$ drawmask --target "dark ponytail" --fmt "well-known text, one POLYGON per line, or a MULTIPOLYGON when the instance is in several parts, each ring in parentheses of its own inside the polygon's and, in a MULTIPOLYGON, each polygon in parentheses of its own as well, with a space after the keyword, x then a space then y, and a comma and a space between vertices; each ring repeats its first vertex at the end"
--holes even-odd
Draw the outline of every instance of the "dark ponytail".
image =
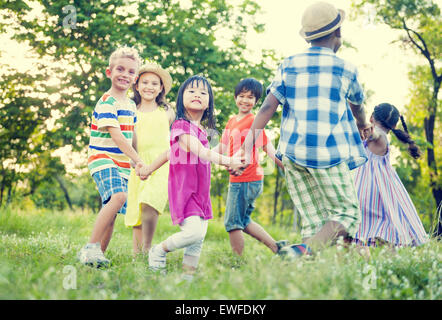
POLYGON ((418 147, 409 135, 408 128, 402 115, 400 115, 396 107, 387 103, 383 103, 375 107, 373 114, 375 120, 379 122, 384 128, 391 130, 398 139, 400 141, 409 145, 408 147, 408 151, 411 156, 416 159, 420 157, 421 153, 418 147), (396 125, 399 119, 401 120, 402 126, 404 130, 397 129, 393 129, 396 125))

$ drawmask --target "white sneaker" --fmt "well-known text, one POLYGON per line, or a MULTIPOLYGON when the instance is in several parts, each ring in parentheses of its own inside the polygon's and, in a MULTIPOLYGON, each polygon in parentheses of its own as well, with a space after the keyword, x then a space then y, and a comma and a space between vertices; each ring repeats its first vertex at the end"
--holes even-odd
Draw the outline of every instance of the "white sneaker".
POLYGON ((154 271, 163 271, 164 273, 166 266, 166 255, 163 250, 159 250, 162 249, 157 246, 159 245, 154 245, 149 251, 149 255, 148 259, 149 263, 149 269, 153 270, 154 271))
POLYGON ((102 267, 106 267, 110 265, 110 261, 106 258, 101 250, 101 246, 99 242, 95 243, 89 243, 84 246, 80 251, 78 255, 78 258, 82 264, 91 266, 102 267))

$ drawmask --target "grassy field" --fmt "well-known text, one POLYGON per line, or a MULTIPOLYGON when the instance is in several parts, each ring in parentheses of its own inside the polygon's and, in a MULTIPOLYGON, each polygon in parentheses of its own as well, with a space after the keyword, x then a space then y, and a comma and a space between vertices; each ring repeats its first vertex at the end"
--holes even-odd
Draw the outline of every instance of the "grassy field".
MULTIPOLYGON (((313 299, 442 299, 441 245, 436 240, 417 248, 401 248, 394 252, 387 248, 372 249, 370 261, 365 260, 353 250, 332 247, 321 252, 313 258, 302 259, 291 263, 277 258, 263 245, 247 236, 244 256, 240 259, 231 253, 228 237, 221 221, 211 220, 203 249, 198 273, 193 282, 189 283, 182 280, 181 275, 182 250, 169 254, 167 272, 164 276, 152 273, 148 269, 146 256, 132 257, 131 229, 125 228, 122 215, 117 218, 115 231, 106 256, 112 260, 112 266, 108 269, 95 269, 80 265, 76 258, 78 250, 87 242, 96 216, 90 213, 74 212, 51 212, 45 211, 19 212, 13 209, 0 212, 0 299, 184 299, 188 300, 199 299, 270 299, 274 300, 313 299)), ((153 243, 159 242, 179 229, 171 225, 170 216, 161 216, 153 243)), ((293 242, 299 241, 300 236, 287 229, 267 227, 268 231, 277 239, 288 239, 293 242)))

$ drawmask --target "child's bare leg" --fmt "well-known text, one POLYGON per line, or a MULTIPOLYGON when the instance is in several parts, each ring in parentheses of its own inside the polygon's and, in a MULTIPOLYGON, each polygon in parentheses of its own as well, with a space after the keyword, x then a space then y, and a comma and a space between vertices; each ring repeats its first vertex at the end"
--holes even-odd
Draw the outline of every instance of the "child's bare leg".
POLYGON ((134 255, 139 254, 142 248, 142 226, 140 225, 138 226, 134 226, 133 229, 133 251, 134 255))
POLYGON ((115 215, 111 223, 107 228, 104 233, 104 235, 101 241, 101 249, 103 253, 106 251, 112 236, 114 228, 115 222, 117 215, 115 215))
POLYGON ((264 244, 269 248, 271 249, 274 254, 278 251, 278 248, 274 239, 258 224, 252 221, 248 224, 244 230, 244 232, 245 232, 256 239, 264 244))
POLYGON ((158 211, 152 207, 146 204, 142 204, 142 249, 145 253, 149 251, 152 245, 152 241, 156 228, 159 215, 158 211))
POLYGON ((346 230, 343 225, 337 222, 333 221, 328 221, 320 230, 317 234, 309 238, 303 238, 303 242, 315 250, 320 249, 334 242, 338 237, 343 236, 345 237, 348 234, 346 230))
POLYGON ((117 214, 120 209, 124 204, 127 198, 127 194, 123 192, 118 192, 120 193, 113 194, 107 204, 99 211, 90 239, 89 243, 95 243, 99 242, 102 243, 102 249, 104 245, 105 250, 106 249, 111 237, 113 230, 113 225, 117 214))
POLYGON ((231 247, 233 252, 241 256, 244 248, 244 242, 243 231, 240 229, 235 229, 237 230, 233 230, 229 231, 229 236, 231 247))

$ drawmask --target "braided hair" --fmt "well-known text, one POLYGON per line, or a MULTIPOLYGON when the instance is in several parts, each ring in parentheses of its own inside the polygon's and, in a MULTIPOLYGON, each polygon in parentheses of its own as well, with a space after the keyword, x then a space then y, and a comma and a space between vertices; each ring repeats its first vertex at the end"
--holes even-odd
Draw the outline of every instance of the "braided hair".
POLYGON ((378 122, 385 128, 392 131, 398 139, 403 143, 409 144, 408 151, 411 156, 416 159, 420 157, 421 153, 419 149, 414 140, 412 140, 409 134, 408 129, 403 116, 399 112, 396 107, 390 104, 386 103, 382 103, 374 108, 373 117, 378 122), (402 125, 404 130, 396 129, 395 127, 400 118, 402 125))

